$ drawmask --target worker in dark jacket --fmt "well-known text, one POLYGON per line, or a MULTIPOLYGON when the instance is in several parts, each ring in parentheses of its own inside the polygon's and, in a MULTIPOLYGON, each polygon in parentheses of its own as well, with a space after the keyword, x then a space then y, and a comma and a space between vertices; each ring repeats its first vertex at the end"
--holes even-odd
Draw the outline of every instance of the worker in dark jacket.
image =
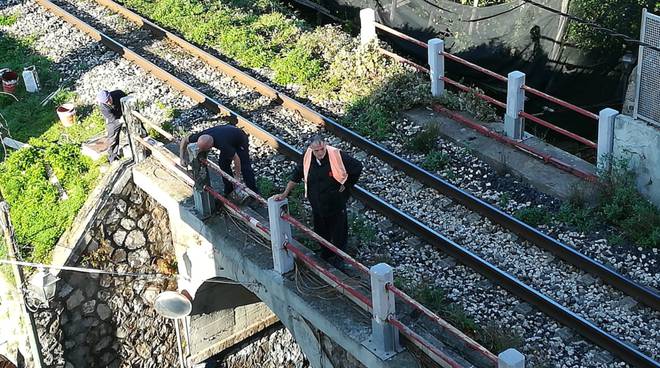
MULTIPOLYGON (((305 184, 305 192, 312 208, 314 231, 322 237, 340 249, 345 250, 347 244, 348 228, 346 205, 352 188, 359 179, 362 169, 361 163, 340 150, 326 144, 323 138, 319 136, 315 136, 310 140, 310 144, 303 157, 302 161, 294 170, 284 192, 275 196, 277 201, 287 197, 296 184, 303 180, 305 184)), ((327 260, 332 260, 332 253, 324 247, 321 252, 321 257, 327 260)))
POLYGON ((119 151, 119 139, 122 123, 122 112, 120 99, 128 95, 120 90, 115 90, 110 92, 103 90, 97 94, 97 100, 101 113, 104 117, 106 125, 108 150, 107 150, 109 163, 111 163, 118 157, 119 151))
MULTIPOLYGON (((196 143, 200 151, 208 151, 212 146, 220 151, 219 155, 218 164, 222 170, 231 175, 239 180, 241 175, 246 186, 256 192, 257 192, 255 177, 251 164, 249 153, 249 140, 247 135, 243 130, 232 125, 221 125, 184 137, 180 144, 180 157, 183 164, 187 166, 189 160, 188 156, 187 147, 190 143, 196 143), (232 161, 234 164, 233 176, 232 174, 231 165, 232 161)), ((228 180, 223 177, 224 189, 225 196, 228 196, 233 190, 233 184, 228 180)))

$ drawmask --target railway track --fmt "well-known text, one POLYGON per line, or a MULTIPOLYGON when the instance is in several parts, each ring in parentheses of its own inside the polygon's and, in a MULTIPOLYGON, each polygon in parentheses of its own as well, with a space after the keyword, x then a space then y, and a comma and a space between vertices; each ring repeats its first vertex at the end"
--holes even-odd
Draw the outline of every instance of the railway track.
MULTIPOLYGON (((588 321, 589 310, 574 313, 545 295, 544 285, 536 286, 541 292, 523 283, 513 275, 506 273, 478 254, 478 249, 470 249, 439 233, 444 228, 428 216, 417 219, 396 207, 412 210, 437 197, 437 191, 462 205, 449 205, 444 210, 453 216, 448 223, 462 223, 465 215, 475 211, 537 246, 547 250, 577 267, 589 272, 649 306, 637 310, 642 317, 633 320, 658 321, 658 295, 653 291, 595 262, 483 201, 457 188, 390 151, 361 137, 254 79, 227 65, 200 50, 150 23, 129 14, 129 19, 144 28, 140 31, 129 25, 116 32, 108 28, 105 35, 68 15, 46 0, 38 0, 40 4, 72 23, 113 50, 139 65, 213 111, 223 115, 290 158, 297 158, 301 153, 294 147, 302 147, 306 137, 322 126, 342 140, 337 143, 350 152, 366 152, 365 176, 372 177, 371 183, 365 184, 366 189, 356 188, 356 197, 404 227, 488 278, 562 323, 572 327, 582 335, 633 365, 657 367, 658 363, 642 352, 588 321), (382 183, 392 182, 409 183, 412 178, 425 185, 414 193, 408 188, 399 188, 401 192, 420 197, 420 201, 405 201, 388 194, 393 188, 383 188, 382 183), (226 73, 224 83, 235 84, 238 92, 231 95, 215 88, 212 81, 220 76, 211 66, 226 73), (182 58, 189 53, 195 53, 199 59, 188 60, 185 69, 196 73, 179 73, 182 58), (242 110, 240 114, 218 102, 218 99, 229 101, 234 100, 233 108, 242 110), (145 55, 139 55, 111 38, 111 34, 123 42, 131 43, 131 48, 145 55), (159 70, 157 66, 164 67, 181 76, 181 80, 166 71, 159 70), (151 33, 162 40, 153 42, 147 33, 151 33), (194 90, 193 85, 203 85, 199 90, 194 90), (394 180, 383 180, 388 175, 394 180), (209 76, 206 81, 200 76, 209 76)), ((601 301, 620 298, 623 294, 600 284, 601 301)), ((87 12, 76 9, 71 3, 59 3, 64 7, 83 16, 87 12)), ((563 265, 561 272, 570 272, 568 277, 580 274, 575 270, 563 265)), ((116 4, 103 0, 99 3, 120 11, 116 4)), ((501 228, 493 224, 488 224, 502 233, 501 228)), ((631 325, 627 330, 635 332, 635 327, 631 325)), ((485 222, 479 217, 472 222, 485 222)))

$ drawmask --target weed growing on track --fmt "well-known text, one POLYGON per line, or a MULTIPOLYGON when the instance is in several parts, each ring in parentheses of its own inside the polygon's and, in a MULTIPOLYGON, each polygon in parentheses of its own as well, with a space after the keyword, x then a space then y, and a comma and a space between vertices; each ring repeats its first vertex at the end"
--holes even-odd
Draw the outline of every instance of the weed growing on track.
POLYGON ((480 324, 470 317, 461 306, 451 301, 443 290, 430 285, 423 285, 402 277, 397 277, 394 282, 396 286, 405 291, 432 311, 458 329, 474 339, 483 346, 490 351, 497 354, 506 349, 520 347, 522 344, 522 338, 515 333, 498 325, 495 321, 490 321, 480 324))

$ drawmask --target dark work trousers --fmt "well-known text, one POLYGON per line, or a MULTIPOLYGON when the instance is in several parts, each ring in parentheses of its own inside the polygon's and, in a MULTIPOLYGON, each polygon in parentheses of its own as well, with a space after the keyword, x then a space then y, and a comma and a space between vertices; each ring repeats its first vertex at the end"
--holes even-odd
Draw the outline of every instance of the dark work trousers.
POLYGON ((119 151, 120 130, 121 131, 123 120, 117 119, 111 122, 106 121, 107 139, 108 148, 107 149, 108 159, 111 164, 118 157, 119 151))
MULTIPOLYGON (((331 216, 324 216, 314 213, 313 218, 314 231, 319 235, 341 250, 345 251, 347 243, 348 224, 347 223, 347 213, 345 208, 342 211, 331 216)), ((320 254, 322 259, 329 260, 335 253, 322 246, 320 254)))
MULTIPOLYGON (((241 172, 243 180, 247 187, 258 193, 253 169, 252 168, 248 150, 246 147, 245 149, 241 149, 236 152, 241 162, 241 172)), ((233 177, 233 172, 231 169, 231 159, 226 159, 220 158, 218 164, 221 169, 233 177)), ((224 191, 225 196, 229 195, 233 190, 233 184, 223 177, 224 191)))

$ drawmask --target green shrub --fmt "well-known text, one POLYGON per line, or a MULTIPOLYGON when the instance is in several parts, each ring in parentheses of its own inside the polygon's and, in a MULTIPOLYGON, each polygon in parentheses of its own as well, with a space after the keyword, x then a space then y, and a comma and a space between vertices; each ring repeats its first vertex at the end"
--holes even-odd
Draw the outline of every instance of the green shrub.
POLYGON ((391 123, 393 117, 390 111, 385 107, 374 103, 367 98, 360 98, 349 107, 348 117, 343 120, 344 124, 362 135, 376 139, 385 139, 389 137, 393 131, 391 123))
POLYGON ((449 164, 450 160, 449 156, 445 153, 433 150, 427 154, 423 161, 422 160, 421 166, 425 169, 431 171, 438 171, 443 169, 449 164))
POLYGON ((374 242, 377 238, 377 234, 376 229, 372 226, 361 216, 355 216, 349 221, 349 225, 351 233, 354 236, 359 240, 360 244, 364 244, 374 242))
POLYGON ((437 147, 437 143, 439 135, 439 129, 437 125, 429 125, 419 132, 412 137, 406 144, 406 148, 412 151, 420 153, 425 153, 429 152, 433 150, 437 147))
POLYGON ((10 26, 14 24, 18 19, 18 15, 15 13, 11 13, 13 14, 4 15, 0 14, 0 26, 10 26))
POLYGON ((515 212, 515 217, 528 224, 532 226, 538 226, 542 224, 548 224, 552 221, 552 217, 550 213, 546 208, 533 206, 534 207, 527 207, 520 209, 515 212))
POLYGON ((21 248, 23 258, 39 262, 47 261, 51 251, 58 238, 70 225, 78 210, 82 206, 98 175, 98 170, 91 160, 81 155, 79 146, 65 144, 59 145, 33 139, 29 143, 33 146, 16 151, 7 158, 0 166, 0 191, 9 204, 17 241, 21 248), (68 196, 68 199, 61 199, 57 188, 50 182, 47 166, 51 168, 68 196))
POLYGON ((604 220, 611 224, 619 227, 625 236, 636 244, 645 247, 655 247, 660 245, 660 210, 647 200, 637 191, 634 174, 628 168, 628 162, 624 160, 614 161, 612 171, 603 175, 599 204, 599 210, 604 220))
POLYGON ((321 70, 321 62, 313 57, 310 50, 297 46, 288 52, 284 57, 276 59, 271 65, 275 73, 274 82, 284 85, 294 83, 298 84, 309 83, 317 78, 321 70))
POLYGON ((257 188, 259 192, 264 198, 268 198, 273 195, 278 193, 277 189, 273 181, 266 177, 259 176, 256 181, 257 188))
POLYGON ((565 223, 576 227, 578 231, 585 232, 593 230, 597 226, 598 214, 595 210, 586 206, 577 206, 570 203, 563 203, 556 217, 560 220, 565 223))

